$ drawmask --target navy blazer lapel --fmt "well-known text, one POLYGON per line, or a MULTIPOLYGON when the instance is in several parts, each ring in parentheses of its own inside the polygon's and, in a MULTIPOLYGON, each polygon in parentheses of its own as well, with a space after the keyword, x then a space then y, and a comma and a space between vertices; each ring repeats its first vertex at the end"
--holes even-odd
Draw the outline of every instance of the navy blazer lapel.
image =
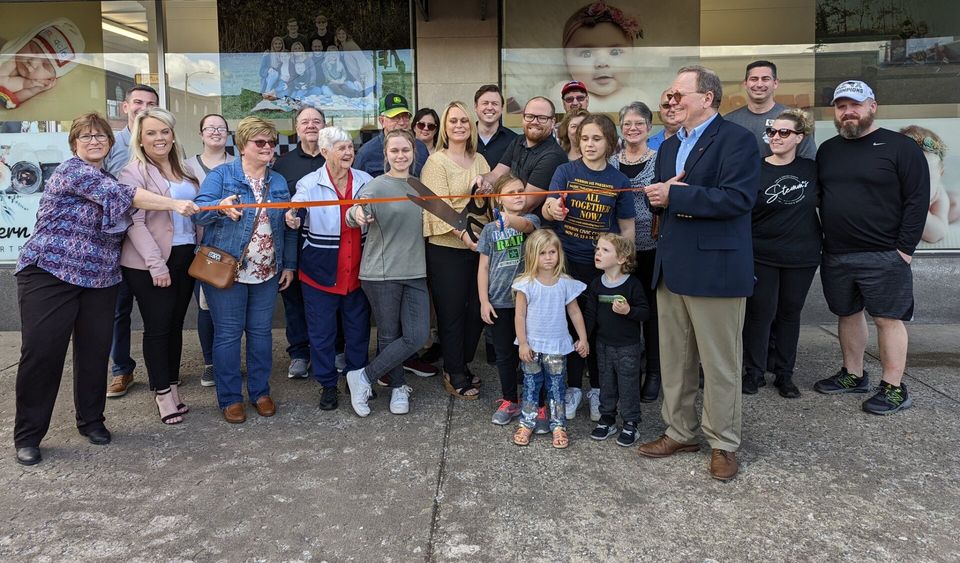
POLYGON ((703 133, 701 137, 696 143, 686 161, 684 168, 686 177, 689 177, 694 167, 713 141, 719 130, 720 124, 723 118, 718 114, 703 133))
POLYGON ((665 169, 658 171, 659 175, 657 181, 661 182, 671 178, 676 175, 676 170, 675 172, 678 151, 679 152, 679 142, 668 142, 677 137, 675 135, 662 143, 658 152, 658 158, 660 162, 665 169))

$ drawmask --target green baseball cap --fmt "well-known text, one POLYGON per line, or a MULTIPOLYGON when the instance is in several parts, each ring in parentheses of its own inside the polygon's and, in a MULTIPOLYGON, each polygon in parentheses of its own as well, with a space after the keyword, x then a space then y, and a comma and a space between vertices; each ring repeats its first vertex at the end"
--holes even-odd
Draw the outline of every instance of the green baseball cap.
POLYGON ((408 102, 404 96, 397 94, 387 94, 380 99, 379 110, 380 115, 390 118, 393 118, 403 113, 411 114, 412 113, 408 108, 408 102))

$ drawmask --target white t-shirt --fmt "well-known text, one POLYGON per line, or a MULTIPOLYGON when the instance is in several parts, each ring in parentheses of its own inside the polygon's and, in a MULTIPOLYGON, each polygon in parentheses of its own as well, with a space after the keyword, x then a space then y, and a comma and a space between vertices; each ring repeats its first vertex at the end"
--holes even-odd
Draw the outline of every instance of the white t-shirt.
POLYGON ((569 277, 561 277, 555 284, 547 286, 535 279, 524 279, 513 284, 513 289, 524 294, 527 300, 526 328, 528 344, 534 352, 567 355, 574 350, 573 341, 567 327, 566 306, 580 295, 587 288, 584 283, 569 277))

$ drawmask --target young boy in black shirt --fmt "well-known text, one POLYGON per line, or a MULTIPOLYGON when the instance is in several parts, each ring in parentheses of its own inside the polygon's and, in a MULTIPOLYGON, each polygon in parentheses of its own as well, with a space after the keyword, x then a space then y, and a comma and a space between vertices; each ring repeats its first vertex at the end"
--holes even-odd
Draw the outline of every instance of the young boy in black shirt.
POLYGON ((600 420, 590 437, 597 440, 604 440, 617 432, 616 420, 618 400, 623 421, 623 427, 617 439, 617 444, 626 447, 635 444, 639 437, 637 427, 640 420, 640 385, 641 325, 649 316, 649 308, 641 282, 628 274, 635 267, 635 246, 632 240, 613 233, 605 233, 597 239, 594 262, 596 267, 605 272, 588 286, 584 316, 588 335, 596 331, 596 350, 600 383, 600 420))

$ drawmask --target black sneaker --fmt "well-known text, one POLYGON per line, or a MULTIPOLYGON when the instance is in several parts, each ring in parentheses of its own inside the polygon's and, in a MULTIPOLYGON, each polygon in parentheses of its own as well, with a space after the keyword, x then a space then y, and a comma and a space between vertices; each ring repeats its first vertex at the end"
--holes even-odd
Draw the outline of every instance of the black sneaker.
POLYGON ((744 373, 742 377, 742 394, 754 395, 758 393, 758 379, 752 375, 748 373, 744 373))
POLYGON ((845 367, 841 367, 839 371, 833 376, 816 382, 813 389, 821 394, 866 393, 870 391, 869 384, 869 375, 865 369, 862 378, 849 373, 845 367))
POLYGON ((888 415, 912 407, 912 400, 909 396, 904 383, 898 387, 882 381, 876 394, 869 399, 863 402, 862 407, 863 411, 873 414, 880 415, 888 415))
POLYGON ((639 434, 637 424, 633 422, 625 422, 616 442, 620 446, 629 447, 635 444, 639 439, 639 434))
POLYGON ((799 398, 801 393, 797 386, 792 381, 792 375, 777 376, 774 385, 777 388, 780 395, 785 398, 799 398))
POLYGON ((617 432, 617 427, 615 422, 608 422, 602 420, 591 433, 591 438, 595 440, 601 441, 605 440, 617 432))
POLYGON ((336 410, 338 407, 338 391, 336 387, 324 387, 321 393, 319 404, 320 410, 329 411, 336 410))

